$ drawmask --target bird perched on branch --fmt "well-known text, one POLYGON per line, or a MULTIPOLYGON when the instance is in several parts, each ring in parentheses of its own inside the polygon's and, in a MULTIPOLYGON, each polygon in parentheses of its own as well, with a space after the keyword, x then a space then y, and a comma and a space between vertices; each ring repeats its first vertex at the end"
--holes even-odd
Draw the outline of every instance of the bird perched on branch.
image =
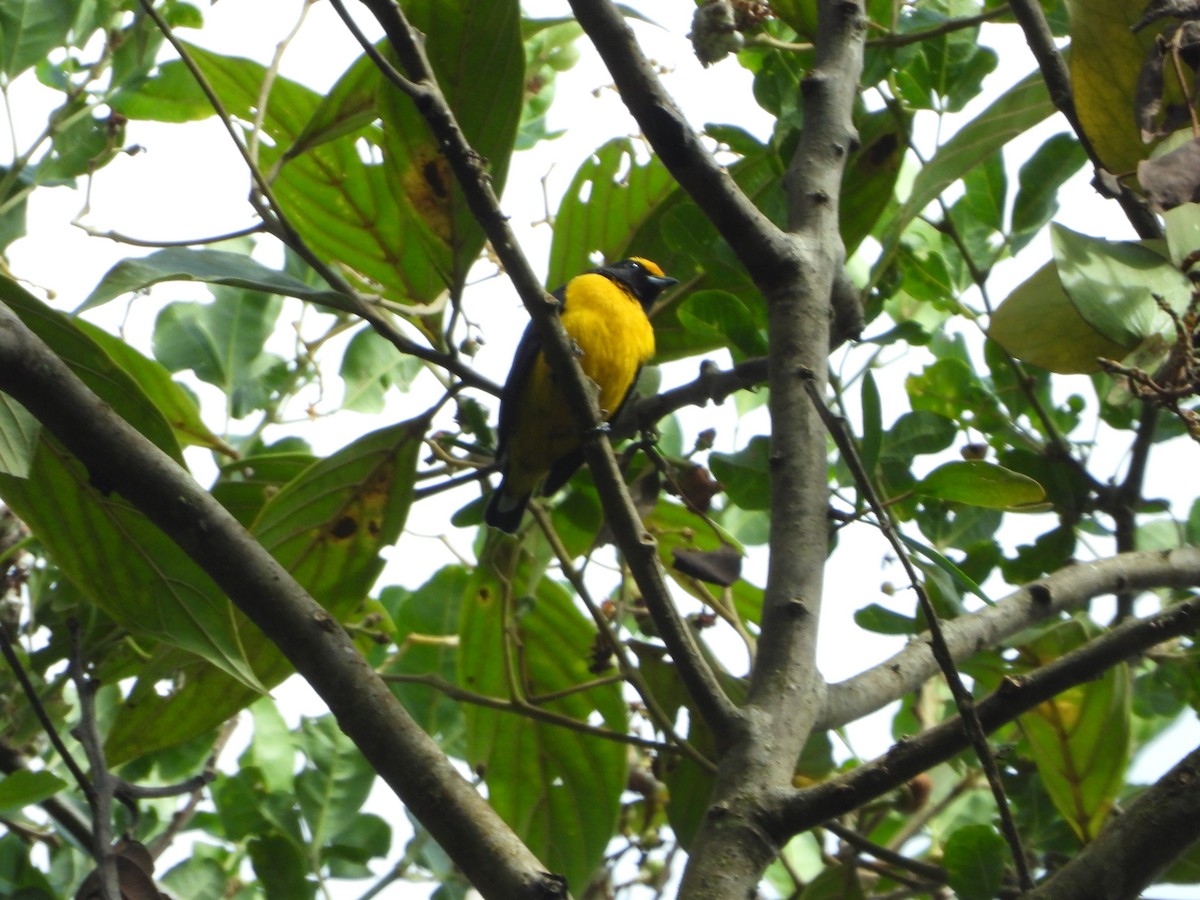
MULTIPOLYGON (((502 471, 502 482, 490 497, 485 514, 487 524, 509 533, 516 532, 531 494, 540 487, 545 496, 560 489, 583 462, 581 428, 544 357, 541 342, 531 323, 522 336, 501 396, 496 457, 502 471)), ((581 273, 553 293, 561 304, 561 323, 575 345, 583 371, 599 388, 598 404, 605 422, 614 417, 631 393, 641 367, 652 357, 655 347, 653 331, 646 313, 661 292, 678 281, 666 276, 656 263, 636 257, 581 273)))

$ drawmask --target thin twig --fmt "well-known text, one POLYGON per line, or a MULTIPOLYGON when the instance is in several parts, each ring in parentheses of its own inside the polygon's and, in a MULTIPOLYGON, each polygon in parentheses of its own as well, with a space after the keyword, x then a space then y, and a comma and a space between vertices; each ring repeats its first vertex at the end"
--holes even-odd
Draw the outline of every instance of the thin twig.
POLYGON ((616 742, 667 753, 681 752, 678 746, 594 725, 536 705, 524 699, 505 699, 465 690, 437 675, 424 674, 384 673, 380 676, 387 682, 419 685, 429 687, 440 692, 450 699, 504 712, 508 712, 588 735, 616 742))
POLYGON ((671 719, 664 711, 639 670, 631 661, 624 645, 613 632, 612 625, 594 601, 580 572, 576 569, 549 516, 538 504, 532 504, 531 509, 558 560, 561 569, 592 617, 597 628, 616 658, 620 674, 636 691, 656 727, 686 755, 707 771, 714 772, 716 768, 713 762, 703 755, 688 741, 677 733, 671 719))
POLYGON ((842 419, 836 417, 828 410, 813 379, 805 379, 804 383, 811 399, 868 503, 874 510, 883 534, 893 549, 915 593, 929 629, 930 645, 954 698, 957 709, 970 734, 971 740, 996 802, 1002 832, 1009 845, 1023 891, 1032 888, 1033 882, 1021 841, 990 745, 979 719, 973 699, 963 683, 952 655, 947 646, 936 611, 909 556, 907 548, 899 536, 889 513, 880 502, 870 475, 865 469, 842 419))

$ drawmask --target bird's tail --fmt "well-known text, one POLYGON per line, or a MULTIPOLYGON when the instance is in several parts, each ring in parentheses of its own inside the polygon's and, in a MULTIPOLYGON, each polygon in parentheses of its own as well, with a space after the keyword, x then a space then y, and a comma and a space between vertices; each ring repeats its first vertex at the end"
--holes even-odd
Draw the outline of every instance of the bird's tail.
POLYGON ((517 496, 508 489, 505 481, 502 481, 498 488, 493 492, 486 507, 484 519, 487 524, 511 535, 518 530, 531 495, 529 491, 517 496))

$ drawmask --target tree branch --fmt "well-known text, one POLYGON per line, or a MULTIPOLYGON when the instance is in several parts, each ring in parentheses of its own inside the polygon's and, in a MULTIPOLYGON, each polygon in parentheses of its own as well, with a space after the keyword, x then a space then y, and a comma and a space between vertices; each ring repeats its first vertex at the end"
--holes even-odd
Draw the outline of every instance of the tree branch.
MULTIPOLYGON (((954 659, 961 661, 985 647, 993 647, 1032 624, 1078 608, 1097 596, 1114 593, 1142 591, 1160 587, 1183 588, 1200 586, 1200 548, 1181 548, 1169 551, 1144 551, 1118 555, 1106 560, 1075 564, 1013 593, 991 606, 942 624, 947 647, 954 659)), ((829 687, 825 706, 818 719, 817 728, 826 730, 857 720, 911 692, 939 670, 926 638, 910 642, 904 649, 883 662, 847 680, 829 687)))
POLYGON ((412 719, 362 656, 344 630, 238 522, 182 469, 97 397, 6 306, 0 305, 0 388, 19 402, 97 478, 113 487, 177 543, 224 590, 233 602, 274 642, 327 703, 342 728, 376 770, 486 896, 500 898, 544 898, 564 895, 563 887, 530 852, 412 719))
MULTIPOLYGON (((886 755, 841 776, 803 790, 783 789, 764 801, 758 825, 782 843, 792 836, 859 807, 865 802, 901 786, 915 776, 971 747, 971 739, 960 717, 956 717, 893 746, 886 755)), ((987 732, 992 731, 1072 687, 1101 676, 1108 669, 1171 638, 1200 629, 1200 597, 1194 597, 1143 620, 1129 621, 1028 675, 1006 679, 997 690, 976 705, 979 721, 987 732)))

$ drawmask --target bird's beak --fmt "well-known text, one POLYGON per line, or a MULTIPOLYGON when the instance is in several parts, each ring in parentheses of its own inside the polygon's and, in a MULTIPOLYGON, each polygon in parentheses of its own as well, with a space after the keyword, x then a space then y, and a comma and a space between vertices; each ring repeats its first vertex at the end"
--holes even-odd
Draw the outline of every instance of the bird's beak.
POLYGON ((663 276, 649 275, 647 279, 650 284, 661 290, 679 283, 678 279, 667 276, 663 276))

